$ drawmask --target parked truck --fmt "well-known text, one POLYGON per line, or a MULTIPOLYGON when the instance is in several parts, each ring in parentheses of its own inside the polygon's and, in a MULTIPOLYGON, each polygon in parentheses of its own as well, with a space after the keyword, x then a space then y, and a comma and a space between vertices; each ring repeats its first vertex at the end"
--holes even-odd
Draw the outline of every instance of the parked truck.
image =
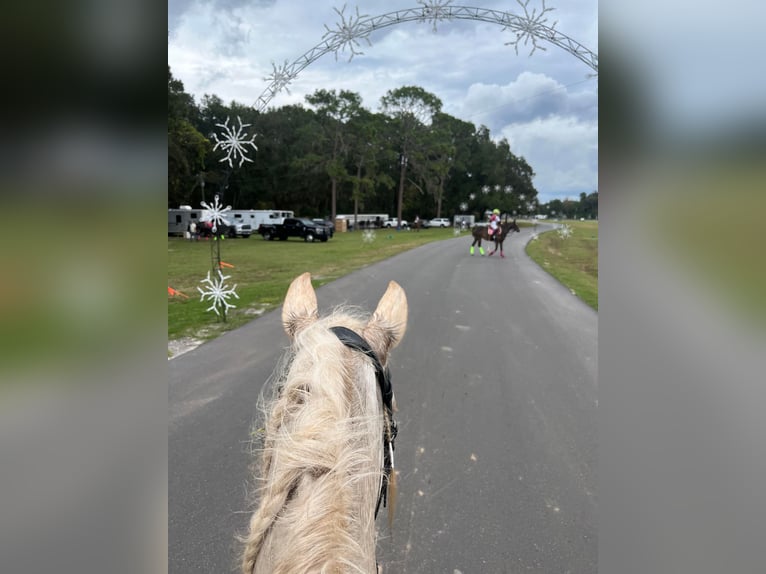
POLYGON ((307 242, 312 242, 316 240, 326 242, 329 238, 329 234, 327 229, 324 225, 316 223, 307 218, 298 218, 290 217, 284 219, 281 224, 264 223, 259 226, 257 232, 262 236, 264 240, 286 240, 290 237, 297 237, 302 238, 307 242))

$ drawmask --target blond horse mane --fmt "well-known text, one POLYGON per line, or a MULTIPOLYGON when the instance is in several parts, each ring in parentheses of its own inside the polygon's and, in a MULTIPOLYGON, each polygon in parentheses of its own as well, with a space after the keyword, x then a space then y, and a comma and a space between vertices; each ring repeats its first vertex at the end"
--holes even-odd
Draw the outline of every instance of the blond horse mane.
POLYGON ((367 317, 357 310, 339 309, 323 319, 317 318, 316 298, 307 273, 294 280, 287 294, 282 314, 285 330, 292 339, 292 346, 272 379, 275 396, 261 405, 265 416, 259 465, 255 475, 259 485, 256 492, 257 508, 251 518, 248 533, 243 538, 242 569, 245 574, 266 574, 375 572, 375 507, 382 480, 384 412, 374 366, 366 355, 345 346, 329 327, 346 326, 366 339, 384 365, 392 348, 398 344, 406 328, 407 305, 403 290, 392 281, 372 317, 367 317))

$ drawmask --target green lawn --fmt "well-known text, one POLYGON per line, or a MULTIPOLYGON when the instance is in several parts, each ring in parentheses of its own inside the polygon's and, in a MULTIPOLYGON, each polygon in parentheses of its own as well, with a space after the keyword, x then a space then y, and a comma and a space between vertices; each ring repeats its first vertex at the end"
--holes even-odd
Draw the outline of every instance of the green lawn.
POLYGON ((557 231, 551 231, 540 234, 536 240, 530 241, 526 250, 529 256, 556 279, 571 290, 588 305, 598 311, 598 221, 565 221, 573 233, 568 238, 562 238, 557 231))
POLYGON ((186 295, 188 299, 177 296, 168 298, 168 336, 171 340, 186 336, 204 339, 214 337, 224 330, 242 325, 263 312, 279 306, 291 281, 302 272, 310 271, 315 287, 327 283, 358 269, 426 243, 454 237, 453 230, 449 228, 414 231, 375 230, 375 241, 365 243, 361 232, 338 233, 326 243, 307 243, 295 238, 284 241, 265 241, 257 234, 248 239, 227 239, 221 245, 221 261, 234 265, 234 269, 224 269, 224 275, 230 275, 229 285, 237 284, 238 299, 229 300, 238 307, 229 311, 226 323, 221 322, 214 313, 205 310, 211 303, 201 302, 197 287, 211 268, 211 243, 207 241, 189 242, 182 238, 168 238, 168 285, 186 295))

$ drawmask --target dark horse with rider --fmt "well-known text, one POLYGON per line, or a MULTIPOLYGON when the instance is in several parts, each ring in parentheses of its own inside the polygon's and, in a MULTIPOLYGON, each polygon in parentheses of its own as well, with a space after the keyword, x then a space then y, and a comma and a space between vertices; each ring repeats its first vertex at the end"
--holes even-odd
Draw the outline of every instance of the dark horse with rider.
POLYGON ((505 258, 503 250, 503 244, 508 234, 514 231, 519 233, 520 231, 515 218, 511 221, 499 222, 499 210, 495 209, 490 220, 490 224, 486 226, 474 226, 472 230, 473 243, 470 248, 470 254, 474 255, 476 245, 478 245, 481 257, 486 255, 481 243, 485 241, 494 243, 494 249, 488 253, 489 256, 493 255, 499 248, 501 257, 505 258))

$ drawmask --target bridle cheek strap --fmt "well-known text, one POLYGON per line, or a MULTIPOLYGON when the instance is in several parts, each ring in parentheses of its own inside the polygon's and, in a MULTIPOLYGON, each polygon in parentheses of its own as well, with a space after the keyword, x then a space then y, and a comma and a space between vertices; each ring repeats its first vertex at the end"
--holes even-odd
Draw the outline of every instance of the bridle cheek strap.
POLYGON ((389 369, 384 369, 377 355, 372 349, 365 339, 352 330, 341 326, 330 327, 330 329, 344 345, 354 350, 361 352, 371 359, 375 372, 378 385, 380 389, 384 408, 384 427, 383 431, 384 463, 382 483, 376 506, 375 515, 376 518, 381 504, 385 507, 387 503, 387 492, 394 466, 393 452, 394 448, 394 441, 398 433, 398 428, 393 416, 393 392, 389 369))

